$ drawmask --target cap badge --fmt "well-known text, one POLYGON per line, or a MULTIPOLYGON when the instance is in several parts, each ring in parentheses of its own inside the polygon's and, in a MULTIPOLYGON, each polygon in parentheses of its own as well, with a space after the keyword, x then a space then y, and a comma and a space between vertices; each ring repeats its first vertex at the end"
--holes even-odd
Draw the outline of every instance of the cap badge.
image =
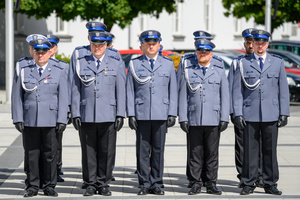
POLYGON ((201 44, 204 44, 204 40, 201 40, 201 44))
POLYGON ((150 31, 149 30, 148 35, 152 35, 153 33, 154 32, 150 31))
POLYGON ((94 22, 91 24, 93 28, 94 26, 95 28, 95 23, 94 22))
POLYGON ((100 35, 100 33, 98 32, 96 32, 96 36, 99 37, 100 35))
POLYGON ((249 29, 250 34, 252 31, 252 29, 249 29))
POLYGON ((49 38, 52 36, 48 35, 46 36, 49 38))
POLYGON ((200 32, 200 36, 203 36, 203 32, 200 32))
POLYGON ((261 29, 259 32, 260 35, 264 33, 263 32, 261 29))
POLYGON ((37 35, 33 35, 33 40, 36 40, 38 36, 37 35))
POLYGON ((40 38, 38 41, 38 44, 42 44, 42 40, 40 38))

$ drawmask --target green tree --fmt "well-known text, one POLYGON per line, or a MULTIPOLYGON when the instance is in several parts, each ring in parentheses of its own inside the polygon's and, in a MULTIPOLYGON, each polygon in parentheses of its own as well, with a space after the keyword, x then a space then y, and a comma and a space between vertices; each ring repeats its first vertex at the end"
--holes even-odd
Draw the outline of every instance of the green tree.
MULTIPOLYGON (((254 19, 256 24, 264 25, 265 21, 265 0, 222 0, 223 5, 226 10, 227 11, 223 14, 227 17, 231 15, 238 18, 244 18, 248 21, 252 16, 254 19)), ((283 23, 288 22, 296 23, 300 21, 300 0, 279 0, 275 20, 272 16, 271 27, 272 32, 276 28, 283 24, 283 23)), ((271 15, 273 16, 276 3, 277 0, 272 0, 272 8, 271 15)))
MULTIPOLYGON (((139 13, 150 14, 158 18, 161 12, 165 10, 169 13, 176 11, 176 0, 149 0, 145 1, 137 0, 50 0, 21 0, 20 10, 14 12, 26 14, 29 18, 33 16, 38 19, 43 18, 49 17, 52 13, 56 13, 56 16, 62 19, 67 21, 75 19, 75 17, 80 16, 81 19, 90 21, 99 18, 103 19, 108 28, 108 31, 110 31, 113 25, 116 24, 123 28, 127 25, 130 24, 133 19, 138 16, 139 13)), ((0 0, 0 9, 5 9, 5 0, 0 0)), ((183 0, 178 1, 183 2, 183 0)))

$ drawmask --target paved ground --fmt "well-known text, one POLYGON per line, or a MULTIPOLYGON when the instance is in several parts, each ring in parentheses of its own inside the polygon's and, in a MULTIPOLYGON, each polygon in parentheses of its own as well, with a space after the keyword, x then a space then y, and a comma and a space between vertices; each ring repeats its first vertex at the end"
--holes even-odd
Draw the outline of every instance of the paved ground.
MULTIPOLYGON (((232 124, 230 124, 228 129, 221 135, 219 155, 220 160, 219 165, 218 186, 223 192, 222 196, 207 195, 204 187, 199 195, 191 196, 187 195, 188 191, 185 173, 186 155, 186 143, 185 134, 180 129, 179 124, 169 129, 167 136, 166 145, 164 179, 165 189, 165 195, 161 196, 149 195, 142 197, 136 195, 138 190, 137 185, 137 176, 134 174, 136 162, 135 153, 135 133, 128 126, 127 120, 122 130, 118 133, 117 146, 116 168, 113 173, 117 180, 111 184, 112 197, 105 197, 97 195, 92 197, 84 198, 82 195, 83 191, 80 187, 82 183, 81 170, 81 154, 78 134, 72 126, 68 126, 64 133, 63 144, 63 170, 65 174, 63 177, 66 181, 58 184, 56 189, 59 194, 59 199, 168 199, 248 199, 300 199, 300 158, 299 154, 300 150, 300 104, 293 104, 291 107, 291 115, 288 126, 280 129, 278 144, 278 160, 280 169, 280 179, 278 183, 278 188, 283 191, 283 196, 276 196, 265 194, 263 189, 257 188, 253 194, 245 197, 239 195, 240 190, 237 186, 238 182, 236 176, 236 171, 234 163, 234 137, 232 124)), ((23 199, 25 175, 23 171, 23 156, 22 137, 13 126, 10 111, 10 105, 4 104, 0 104, 0 199, 23 199)), ((36 198, 46 199, 41 190, 36 198)), ((0 92, 0 101, 4 95, 0 92)))

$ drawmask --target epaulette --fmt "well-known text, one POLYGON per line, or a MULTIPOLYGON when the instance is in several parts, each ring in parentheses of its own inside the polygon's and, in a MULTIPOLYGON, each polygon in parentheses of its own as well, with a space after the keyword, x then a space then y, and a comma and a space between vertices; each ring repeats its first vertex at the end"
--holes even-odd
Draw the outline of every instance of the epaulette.
POLYGON ((21 68, 25 68, 30 67, 31 68, 36 66, 33 64, 29 64, 27 65, 19 67, 21 68))
POLYGON ((114 48, 108 47, 106 48, 112 51, 117 52, 118 52, 118 50, 114 48))
POLYGON ((218 65, 214 65, 212 66, 217 67, 221 69, 224 69, 224 67, 218 65))
POLYGON ((142 55, 141 55, 137 57, 132 59, 133 60, 139 59, 144 56, 142 55))
POLYGON ((20 59, 16 62, 20 62, 24 60, 30 60, 34 58, 28 57, 24 57, 20 59))
POLYGON ((241 55, 236 58, 238 60, 239 60, 245 57, 245 55, 241 55))
POLYGON ((271 54, 271 55, 280 59, 284 59, 282 57, 276 54, 271 54))
POLYGON ((114 56, 110 56, 112 55, 108 56, 109 57, 115 59, 119 61, 121 59, 114 56))
POLYGON ((174 61, 172 59, 166 56, 161 55, 163 56, 162 57, 170 61, 174 61))
POLYGON ((223 60, 219 57, 215 55, 214 55, 211 57, 221 62, 223 62, 223 60))
POLYGON ((57 60, 60 62, 65 63, 63 64, 68 64, 68 62, 61 60, 57 60))
POLYGON ((83 49, 87 49, 88 47, 88 45, 84 45, 86 46, 81 46, 74 48, 77 50, 83 49))
POLYGON ((52 65, 62 70, 64 69, 64 68, 58 65, 52 65))
POLYGON ((185 59, 190 58, 194 56, 194 54, 184 54, 186 55, 182 55, 181 58, 181 59, 185 59))
POLYGON ((59 60, 51 58, 48 59, 54 61, 57 63, 59 63, 59 60))

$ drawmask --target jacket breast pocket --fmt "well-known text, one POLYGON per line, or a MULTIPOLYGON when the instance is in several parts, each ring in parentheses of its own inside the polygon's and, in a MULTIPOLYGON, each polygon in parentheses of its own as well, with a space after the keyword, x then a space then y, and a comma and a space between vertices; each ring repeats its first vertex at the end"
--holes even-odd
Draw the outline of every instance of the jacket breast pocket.
POLYGON ((49 93, 53 94, 57 94, 58 92, 58 80, 54 79, 49 80, 47 82, 49 83, 47 84, 49 91, 49 93))
POLYGON ((158 73, 159 79, 159 84, 164 86, 168 85, 170 77, 170 74, 167 72, 160 72, 158 73))
POLYGON ((215 89, 220 87, 220 79, 214 78, 210 78, 209 80, 208 78, 208 83, 209 87, 215 89))
POLYGON ((104 82, 105 84, 109 84, 110 85, 115 84, 116 80, 117 72, 115 71, 109 71, 107 72, 108 71, 104 72, 104 82))
POLYGON ((258 77, 254 74, 252 73, 248 73, 250 74, 245 74, 244 77, 246 82, 251 85, 252 84, 254 84, 257 80, 258 77))
POLYGON ((267 84, 269 86, 274 87, 278 86, 278 83, 279 75, 275 73, 268 73, 267 76, 268 77, 267 84))
POLYGON ((33 89, 36 85, 36 81, 37 80, 33 79, 26 78, 26 80, 25 78, 23 82, 27 90, 28 89, 33 89))

